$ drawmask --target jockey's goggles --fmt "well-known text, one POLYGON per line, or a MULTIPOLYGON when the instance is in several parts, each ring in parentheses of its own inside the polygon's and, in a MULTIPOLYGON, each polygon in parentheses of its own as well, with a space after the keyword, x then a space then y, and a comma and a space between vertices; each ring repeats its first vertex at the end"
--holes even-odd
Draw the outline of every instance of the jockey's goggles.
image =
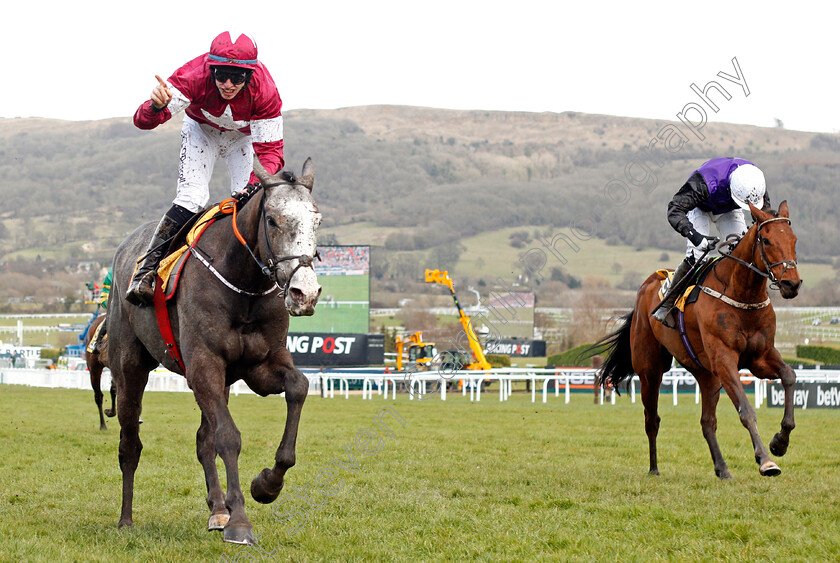
POLYGON ((220 83, 224 83, 229 80, 230 80, 232 84, 237 85, 244 83, 250 75, 250 71, 246 69, 242 69, 235 67, 223 67, 215 66, 211 69, 215 80, 220 83))

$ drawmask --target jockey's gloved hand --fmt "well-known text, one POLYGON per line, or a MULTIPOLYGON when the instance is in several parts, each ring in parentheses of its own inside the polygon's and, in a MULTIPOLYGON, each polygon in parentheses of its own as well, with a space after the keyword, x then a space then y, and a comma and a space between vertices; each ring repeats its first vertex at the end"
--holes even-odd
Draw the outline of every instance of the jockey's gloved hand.
POLYGON ((703 236, 703 238, 699 245, 695 245, 699 250, 704 252, 715 247, 719 241, 718 237, 710 236, 703 236))
POLYGON ((249 182, 244 189, 238 192, 232 196, 239 204, 243 204, 248 201, 252 195, 260 189, 261 185, 258 183, 250 184, 249 182))

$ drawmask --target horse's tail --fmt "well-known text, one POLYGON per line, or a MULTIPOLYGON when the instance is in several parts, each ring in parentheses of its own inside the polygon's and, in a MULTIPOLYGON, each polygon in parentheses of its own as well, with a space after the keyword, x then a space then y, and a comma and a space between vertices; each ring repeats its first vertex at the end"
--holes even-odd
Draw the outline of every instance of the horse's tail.
POLYGON ((607 354, 606 358, 598 375, 601 387, 605 387, 609 384, 618 392, 620 383, 632 377, 633 373, 631 354, 630 331, 634 312, 632 311, 623 317, 624 322, 618 330, 597 342, 593 347, 597 347, 607 354))

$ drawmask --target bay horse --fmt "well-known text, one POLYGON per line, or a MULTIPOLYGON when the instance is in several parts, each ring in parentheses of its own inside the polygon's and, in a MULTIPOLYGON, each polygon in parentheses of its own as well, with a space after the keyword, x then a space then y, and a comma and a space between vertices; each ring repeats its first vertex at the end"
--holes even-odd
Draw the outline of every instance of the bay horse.
POLYGON ((181 272, 176 296, 165 303, 185 370, 180 367, 176 354, 164 343, 153 306, 132 306, 124 299, 138 257, 144 253, 156 225, 150 223, 137 229, 117 248, 107 324, 112 374, 117 384, 118 419, 121 424, 119 462, 122 474, 122 505, 119 527, 132 526, 134 478, 142 448, 138 420, 149 372, 160 363, 170 371, 184 375, 201 411, 201 422, 196 435, 197 457, 204 470, 209 511, 208 530, 222 530, 224 542, 254 545, 253 528, 245 512, 238 465, 242 439, 227 407, 228 386, 241 379, 259 396, 285 393, 288 416, 272 469, 265 469, 251 481, 250 493, 260 503, 274 502, 283 487, 285 472, 295 464, 295 446, 302 407, 308 391, 308 380, 294 365, 286 344, 290 316, 313 315, 321 289, 312 265, 316 254, 316 235, 322 217, 311 194, 314 181, 314 164, 307 158, 299 178, 287 172, 269 176, 255 157, 254 169, 263 186, 238 212, 211 222, 193 248, 181 272), (227 480, 227 495, 222 491, 215 461, 218 454, 224 463, 227 480))
POLYGON ((101 390, 101 376, 104 368, 109 367, 108 358, 107 342, 101 343, 99 349, 93 353, 88 350, 91 341, 96 333, 98 327, 106 320, 106 315, 101 315, 92 321, 86 335, 84 344, 86 365, 90 374, 91 385, 93 389, 95 402, 98 409, 100 421, 100 430, 105 431, 107 427, 104 416, 110 417, 114 417, 116 413, 116 392, 114 383, 112 378, 110 390, 111 402, 111 409, 105 409, 103 415, 103 394, 101 390))
POLYGON ((729 254, 724 253, 702 283, 706 286, 695 303, 686 307, 684 321, 687 338, 697 360, 692 358, 677 329, 668 328, 652 319, 651 313, 657 303, 661 277, 655 274, 647 278, 638 292, 633 311, 626 316, 624 325, 599 343, 608 343, 608 356, 600 372, 602 385, 611 384, 617 389, 619 383, 637 374, 641 382, 641 394, 645 416, 645 428, 649 443, 650 474, 659 475, 656 442, 660 421, 657 411, 662 375, 670 369, 674 357, 692 373, 699 385, 702 398, 701 429, 709 447, 716 475, 722 479, 732 479, 716 439, 716 410, 722 386, 733 403, 743 425, 749 432, 760 474, 764 476, 776 476, 782 471, 771 458, 760 437, 756 425, 756 413, 747 398, 740 380, 739 369, 748 369, 755 377, 763 379, 780 379, 785 393, 784 412, 780 430, 770 442, 770 452, 781 457, 787 452, 790 434, 795 426, 793 396, 796 373, 782 359, 774 344, 776 317, 767 292, 767 279, 771 288, 778 287, 783 298, 790 299, 797 295, 801 282, 796 266, 795 236, 790 224, 788 203, 783 201, 777 212, 764 212, 750 205, 754 223, 729 254))

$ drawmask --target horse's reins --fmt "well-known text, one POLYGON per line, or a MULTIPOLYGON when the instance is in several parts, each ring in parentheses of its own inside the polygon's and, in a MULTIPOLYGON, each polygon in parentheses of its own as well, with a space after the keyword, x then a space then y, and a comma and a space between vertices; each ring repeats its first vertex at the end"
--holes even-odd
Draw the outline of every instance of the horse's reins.
POLYGON ((761 228, 769 223, 779 221, 784 221, 790 224, 790 219, 785 217, 777 217, 769 219, 758 224, 755 239, 753 243, 753 256, 755 253, 755 247, 758 246, 760 257, 767 272, 760 270, 754 263, 750 263, 733 256, 729 253, 720 253, 723 257, 731 259, 747 267, 759 275, 771 281, 770 289, 779 289, 779 285, 780 279, 776 277, 772 269, 780 265, 784 266, 781 276, 787 271, 797 269, 797 264, 795 260, 784 260, 770 264, 767 257, 764 243, 761 234, 761 228))
MULTIPOLYGON (((773 272, 773 268, 781 265, 785 268, 781 273, 782 277, 786 271, 797 269, 797 264, 795 260, 784 260, 774 263, 770 263, 767 257, 763 240, 761 236, 761 228, 770 222, 784 221, 790 224, 790 219, 785 217, 775 217, 757 224, 755 239, 753 243, 752 255, 754 256, 756 246, 758 246, 760 256, 766 272, 760 269, 753 263, 749 263, 730 254, 734 249, 733 246, 729 253, 721 252, 722 257, 731 259, 745 266, 762 277, 771 281, 769 288, 779 290, 780 279, 773 272)), ((742 303, 732 299, 715 290, 704 286, 700 286, 703 292, 728 304, 738 308, 750 310, 763 308, 770 304, 770 297, 759 303, 742 303)), ((727 240, 721 246, 725 244, 731 245, 731 241, 727 240)))

